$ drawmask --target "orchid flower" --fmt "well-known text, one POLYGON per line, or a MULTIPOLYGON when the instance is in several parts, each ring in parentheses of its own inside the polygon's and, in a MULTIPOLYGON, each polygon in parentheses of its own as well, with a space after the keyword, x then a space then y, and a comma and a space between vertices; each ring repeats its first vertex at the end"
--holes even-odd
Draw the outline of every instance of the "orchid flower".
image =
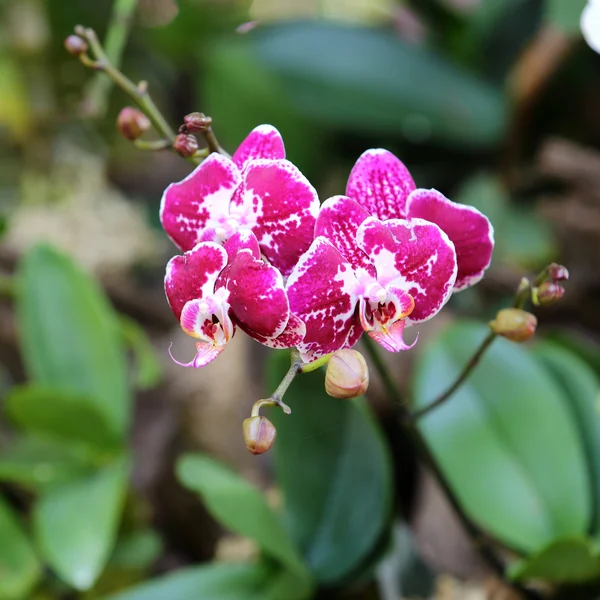
POLYGON ((249 335, 264 345, 275 348, 286 348, 298 345, 306 332, 303 322, 291 313, 281 273, 261 258, 258 240, 249 229, 239 229, 223 246, 212 242, 200 242, 181 256, 174 257, 168 262, 165 280, 165 290, 168 301, 184 332, 198 340, 196 344, 197 351, 193 360, 188 363, 175 362, 183 366, 201 367, 215 359, 225 348, 238 326, 249 335))
POLYGON ((352 347, 364 332, 389 351, 397 352, 412 347, 403 341, 403 331, 407 323, 421 322, 434 316, 450 297, 457 278, 457 261, 454 245, 439 226, 422 219, 390 219, 384 222, 372 216, 358 203, 346 196, 336 196, 326 201, 321 208, 315 227, 316 238, 290 275, 286 287, 292 312, 298 315, 306 324, 306 336, 298 345, 302 358, 308 361, 343 348, 352 347))
POLYGON ((475 208, 453 202, 435 189, 418 189, 405 165, 391 152, 379 148, 365 151, 358 159, 351 172, 347 183, 346 194, 364 208, 370 214, 384 221, 396 219, 423 219, 439 226, 453 243, 456 251, 458 270, 454 291, 466 289, 479 281, 490 263, 494 244, 493 229, 488 219, 475 208))
POLYGON ((589 46, 598 53, 600 53, 600 0, 588 0, 587 4, 584 8, 580 20, 580 25, 583 36, 589 46))
POLYGON ((279 132, 271 125, 261 125, 252 131, 230 159, 218 153, 213 153, 182 181, 170 185, 163 194, 160 212, 161 223, 171 239, 182 251, 189 251, 200 242, 207 241, 223 244, 241 228, 250 229, 258 240, 261 254, 285 276, 289 274, 303 252, 307 250, 313 239, 315 221, 319 206, 317 193, 310 183, 292 163, 286 160, 283 142, 279 132))

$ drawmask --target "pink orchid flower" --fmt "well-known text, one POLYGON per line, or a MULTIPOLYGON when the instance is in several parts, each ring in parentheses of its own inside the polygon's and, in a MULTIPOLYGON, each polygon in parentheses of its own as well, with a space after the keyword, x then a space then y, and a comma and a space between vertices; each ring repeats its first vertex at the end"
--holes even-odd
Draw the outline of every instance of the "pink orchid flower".
POLYGON ((170 185, 163 194, 160 212, 161 223, 171 239, 182 251, 188 251, 204 240, 222 244, 241 228, 250 229, 258 239, 260 250, 267 260, 285 276, 289 274, 303 252, 307 250, 314 237, 314 227, 319 205, 317 193, 310 183, 292 163, 286 160, 283 142, 279 132, 271 125, 261 125, 252 131, 230 159, 214 152, 182 181, 170 185))
POLYGON ((257 238, 249 229, 239 229, 223 246, 212 242, 200 242, 182 255, 172 258, 167 265, 165 281, 165 290, 168 301, 184 332, 198 340, 195 358, 188 363, 182 363, 174 359, 180 365, 190 367, 201 367, 212 361, 222 352, 233 335, 237 326, 262 344, 275 348, 285 348, 297 346, 305 334, 304 322, 291 313, 281 273, 262 259, 257 238))
POLYGON ((488 219, 475 208, 453 202, 436 190, 418 189, 405 165, 391 152, 381 149, 373 149, 365 152, 358 159, 351 172, 347 183, 346 194, 364 208, 370 214, 384 221, 391 219, 423 219, 439 226, 454 244, 458 263, 458 273, 454 287, 454 292, 466 289, 479 281, 490 263, 494 244, 493 229, 488 219))
POLYGON ((315 240, 290 275, 286 285, 291 311, 299 316, 306 324, 306 334, 298 347, 304 360, 313 360, 328 353, 353 346, 364 332, 389 351, 395 352, 411 348, 403 341, 403 331, 407 323, 421 322, 434 316, 451 296, 457 277, 457 260, 454 245, 438 225, 419 218, 378 220, 348 196, 335 196, 322 205, 315 227, 315 240))

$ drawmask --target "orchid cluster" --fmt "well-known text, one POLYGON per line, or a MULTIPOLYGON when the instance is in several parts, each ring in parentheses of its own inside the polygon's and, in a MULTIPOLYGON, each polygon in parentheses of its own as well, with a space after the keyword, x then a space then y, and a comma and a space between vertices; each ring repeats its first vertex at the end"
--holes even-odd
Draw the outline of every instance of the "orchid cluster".
POLYGON ((334 196, 320 204, 316 189, 286 157, 282 139, 275 127, 263 125, 253 129, 231 158, 214 152, 181 182, 171 184, 163 194, 160 215, 164 230, 184 253, 168 262, 165 283, 167 299, 184 332, 197 339, 195 357, 183 366, 202 367, 220 355, 238 327, 262 344, 274 348, 296 348, 305 363, 355 345, 364 332, 388 351, 396 352, 413 347, 403 339, 404 328, 432 318, 455 292, 471 286, 481 279, 490 262, 494 243, 492 226, 486 217, 474 208, 452 202, 435 189, 418 189, 405 165, 393 154, 383 149, 368 150, 359 157, 350 174, 345 195, 334 196))

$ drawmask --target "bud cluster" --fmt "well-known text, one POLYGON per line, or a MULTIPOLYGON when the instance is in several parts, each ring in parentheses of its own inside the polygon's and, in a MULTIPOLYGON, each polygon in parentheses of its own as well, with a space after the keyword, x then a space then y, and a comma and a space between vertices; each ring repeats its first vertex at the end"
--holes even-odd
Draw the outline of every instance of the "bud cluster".
POLYGON ((552 305, 559 301, 563 296, 565 292, 564 288, 559 282, 568 280, 569 276, 568 270, 563 266, 556 263, 552 263, 546 269, 543 275, 542 280, 539 284, 533 287, 531 291, 531 298, 534 305, 543 307, 552 305))

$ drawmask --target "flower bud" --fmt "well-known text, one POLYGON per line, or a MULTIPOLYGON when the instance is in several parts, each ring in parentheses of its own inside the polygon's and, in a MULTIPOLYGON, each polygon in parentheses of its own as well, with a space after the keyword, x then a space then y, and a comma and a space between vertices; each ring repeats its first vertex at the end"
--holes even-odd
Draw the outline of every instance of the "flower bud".
POLYGON ((195 136, 186 134, 178 134, 173 145, 173 149, 179 154, 183 157, 189 157, 194 155, 198 149, 198 142, 195 136))
POLYGON ((180 130, 183 133, 203 132, 209 129, 212 123, 212 118, 207 116, 200 112, 194 112, 184 116, 184 124, 180 130))
POLYGON ((560 285, 556 283, 547 281, 532 290, 532 300, 535 305, 540 306, 549 306, 555 303, 561 299, 565 292, 564 288, 560 285))
POLYGON ((273 424, 264 416, 255 416, 244 419, 243 423, 243 429, 245 442, 248 449, 252 454, 256 455, 261 454, 269 450, 273 444, 276 436, 276 430, 273 424))
POLYGON ((548 272, 549 276, 554 282, 568 280, 569 278, 569 272, 567 268, 563 266, 556 263, 551 263, 548 267, 548 272))
POLYGON ((325 388, 328 395, 338 398, 351 398, 359 396, 366 392, 369 382, 369 377, 368 368, 365 359, 359 352, 349 349, 344 349, 334 353, 329 360, 326 373, 325 384, 325 388))
POLYGON ((74 56, 78 56, 84 53, 88 50, 88 45, 86 41, 77 35, 69 35, 65 40, 64 45, 67 51, 74 56))
POLYGON ((537 324, 537 318, 532 314, 517 308, 508 308, 499 311, 495 320, 490 321, 489 325, 493 332, 515 342, 524 342, 531 338, 535 332, 537 324))
POLYGON ((129 140, 136 140, 151 127, 151 122, 140 110, 130 107, 125 107, 120 112, 117 118, 117 127, 122 136, 129 140))

